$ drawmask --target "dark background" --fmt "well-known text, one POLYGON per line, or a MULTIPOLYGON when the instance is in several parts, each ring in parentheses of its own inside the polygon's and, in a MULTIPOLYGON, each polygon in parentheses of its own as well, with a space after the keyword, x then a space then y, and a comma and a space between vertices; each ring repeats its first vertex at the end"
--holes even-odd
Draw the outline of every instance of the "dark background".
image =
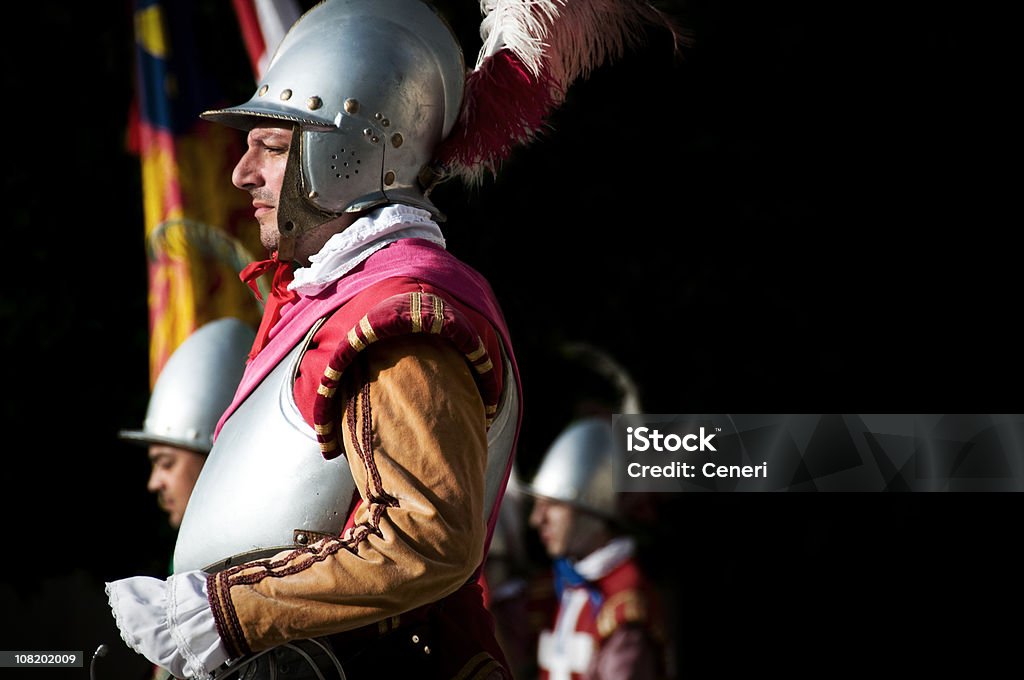
MULTIPOLYGON (((448 214, 448 248, 488 276, 505 307, 524 381, 526 409, 519 468, 526 477, 570 415, 586 384, 558 351, 563 342, 590 342, 615 356, 640 386, 643 409, 650 413, 1020 413, 1024 370, 1018 329, 1021 306, 1019 211, 1010 204, 1009 83, 998 80, 1001 18, 953 3, 851 4, 696 0, 661 3, 681 16, 694 41, 674 55, 666 35, 653 30, 646 45, 577 85, 538 142, 515 153, 497 178, 476 189, 443 185, 434 198, 448 214)), ((147 668, 121 647, 104 601, 103 582, 136 574, 164 575, 173 538, 145 485, 149 465, 140 450, 116 439, 118 429, 140 426, 148 397, 146 275, 138 159, 124 150, 132 88, 132 29, 129 3, 38 2, 15 6, 7 27, 24 41, 4 57, 7 222, 4 291, 0 301, 4 444, 0 649, 86 651, 110 643, 99 678, 139 678, 147 668)), ((662 499, 651 543, 651 567, 674 592, 678 655, 683 671, 837 667, 937 669, 959 661, 984 666, 1008 654, 995 614, 1020 604, 1019 494, 678 494, 662 499)), ((253 88, 239 37, 209 28, 230 12, 229 3, 205 2, 197 37, 213 39, 211 66, 238 102, 253 88)), ((443 2, 472 62, 476 52, 476 2, 443 2)), ((61 670, 54 677, 84 677, 85 670, 61 670)))

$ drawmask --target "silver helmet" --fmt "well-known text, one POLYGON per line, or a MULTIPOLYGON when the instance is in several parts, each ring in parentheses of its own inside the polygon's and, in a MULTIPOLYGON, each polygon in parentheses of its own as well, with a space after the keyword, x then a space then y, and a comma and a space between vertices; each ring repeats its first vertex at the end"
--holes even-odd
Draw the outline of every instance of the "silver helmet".
POLYGON ((205 453, 210 451, 217 422, 232 400, 245 368, 246 358, 255 337, 255 331, 247 324, 236 318, 226 317, 205 324, 187 337, 168 359, 160 373, 150 397, 142 430, 124 430, 119 433, 120 438, 146 444, 165 444, 205 453))
POLYGON ((423 0, 324 0, 305 13, 285 35, 251 99, 242 105, 202 113, 202 118, 246 130, 268 119, 294 124, 293 141, 278 211, 283 242, 344 212, 356 212, 384 203, 403 203, 427 209, 438 218, 443 218, 428 197, 430 166, 436 149, 455 124, 462 102, 466 71, 461 46, 447 22, 423 0))
POLYGON ((564 429, 547 450, 531 483, 522 490, 528 494, 567 503, 609 519, 615 519, 617 515, 617 498, 613 483, 613 441, 610 417, 589 417, 576 420, 564 429))

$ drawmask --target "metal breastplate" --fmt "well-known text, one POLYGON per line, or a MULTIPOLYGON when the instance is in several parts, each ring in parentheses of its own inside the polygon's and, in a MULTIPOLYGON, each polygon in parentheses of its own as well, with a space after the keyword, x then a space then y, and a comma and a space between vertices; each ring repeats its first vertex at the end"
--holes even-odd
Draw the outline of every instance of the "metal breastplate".
POLYGON ((504 490, 509 460, 512 455, 516 439, 519 410, 518 391, 511 363, 503 357, 504 374, 505 378, 496 414, 487 433, 488 456, 485 471, 485 501, 484 506, 485 522, 489 519, 492 508, 499 492, 504 490))
POLYGON ((175 573, 198 569, 210 572, 295 547, 295 531, 339 535, 344 527, 355 488, 345 456, 324 460, 312 429, 303 419, 295 403, 292 390, 296 369, 315 328, 258 386, 224 424, 197 481, 179 529, 173 560, 175 573))
MULTIPOLYGON (((194 488, 180 527, 173 561, 175 573, 196 569, 211 572, 296 547, 295 532, 339 535, 344 527, 355 488, 345 456, 324 460, 313 430, 303 419, 294 400, 292 389, 298 366, 309 340, 319 327, 318 323, 307 336, 260 384, 224 423, 194 488)), ((504 360, 506 378, 498 409, 487 435, 488 457, 485 473, 485 522, 502 487, 515 438, 518 415, 518 393, 510 362, 504 360)))

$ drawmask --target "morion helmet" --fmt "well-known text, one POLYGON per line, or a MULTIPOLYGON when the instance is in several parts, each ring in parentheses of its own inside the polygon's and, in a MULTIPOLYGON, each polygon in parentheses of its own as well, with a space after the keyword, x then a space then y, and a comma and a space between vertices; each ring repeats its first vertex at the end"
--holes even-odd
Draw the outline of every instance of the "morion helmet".
POLYGON ((610 417, 587 417, 575 421, 565 428, 547 450, 530 485, 522 490, 532 495, 567 503, 609 519, 615 519, 617 515, 617 497, 613 483, 613 441, 610 417))
POLYGON ((236 318, 226 317, 208 323, 193 332, 172 354, 161 371, 150 397, 142 430, 124 430, 119 433, 119 438, 147 444, 166 444, 206 454, 212 447, 214 431, 221 416, 232 401, 245 367, 247 356, 255 337, 255 331, 247 324, 236 318))
POLYGON ((324 0, 302 15, 285 35, 251 99, 241 105, 202 113, 202 118, 245 130, 272 119, 293 125, 293 140, 278 210, 283 254, 287 254, 286 240, 346 212, 356 212, 387 203, 402 203, 426 209, 439 219, 443 218, 427 196, 433 182, 430 167, 436 148, 452 129, 460 113, 466 76, 462 49, 450 26, 436 10, 421 0, 324 0))

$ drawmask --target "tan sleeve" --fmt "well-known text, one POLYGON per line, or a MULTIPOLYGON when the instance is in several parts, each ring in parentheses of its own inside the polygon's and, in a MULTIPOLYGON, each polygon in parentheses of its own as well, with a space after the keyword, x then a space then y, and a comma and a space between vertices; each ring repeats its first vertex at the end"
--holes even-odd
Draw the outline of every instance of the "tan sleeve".
POLYGON ((442 340, 419 335, 382 341, 365 352, 365 364, 350 368, 365 374, 347 382, 344 413, 338 425, 344 429, 345 452, 362 502, 355 519, 356 526, 341 538, 323 539, 312 545, 215 574, 208 579, 209 597, 221 636, 234 656, 262 650, 290 640, 340 632, 373 623, 440 599, 461 587, 481 561, 486 528, 483 518, 484 472, 487 452, 484 406, 465 358, 442 340))

